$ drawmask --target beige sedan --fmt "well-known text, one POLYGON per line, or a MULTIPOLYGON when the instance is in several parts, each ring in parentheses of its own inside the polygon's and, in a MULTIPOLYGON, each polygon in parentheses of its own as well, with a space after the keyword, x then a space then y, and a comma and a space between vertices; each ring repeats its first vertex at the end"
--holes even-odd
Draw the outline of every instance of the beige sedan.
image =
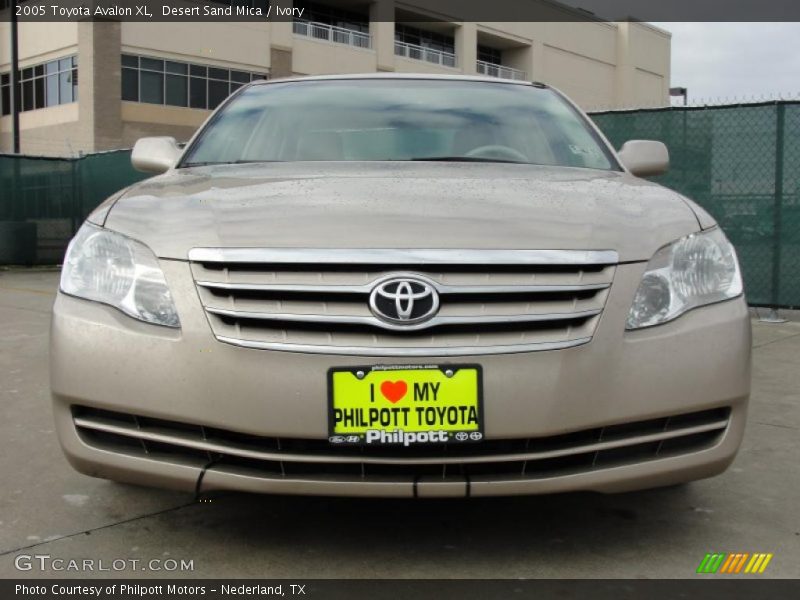
POLYGON ((750 327, 736 252, 711 217, 689 199, 638 177, 665 171, 669 158, 659 142, 629 141, 617 154, 587 117, 560 93, 544 85, 477 78, 410 75, 320 77, 253 83, 226 100, 182 152, 171 138, 141 139, 132 153, 135 167, 161 174, 116 194, 92 213, 69 246, 51 323, 51 386, 57 429, 65 454, 76 469, 89 475, 201 493, 232 490, 272 493, 414 497, 531 494, 578 490, 613 492, 673 484, 716 475, 731 463, 742 439, 750 390, 750 327))

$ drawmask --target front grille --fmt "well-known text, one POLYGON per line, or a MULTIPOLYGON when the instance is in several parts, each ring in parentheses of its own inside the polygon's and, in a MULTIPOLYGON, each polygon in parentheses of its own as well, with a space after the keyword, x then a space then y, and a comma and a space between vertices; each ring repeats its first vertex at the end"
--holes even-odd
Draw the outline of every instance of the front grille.
POLYGON ((723 408, 590 429, 553 436, 524 439, 485 440, 479 443, 406 446, 334 446, 325 440, 265 437, 245 434, 207 427, 76 406, 73 410, 73 418, 79 434, 86 443, 102 449, 169 462, 201 466, 213 462, 219 468, 234 466, 252 471, 255 476, 323 478, 335 476, 363 479, 432 476, 489 476, 507 478, 519 477, 529 479, 584 472, 695 452, 712 447, 718 442, 727 427, 730 409, 723 408))
POLYGON ((457 250, 373 250, 193 249, 189 256, 199 295, 214 333, 220 341, 245 347, 305 352, 379 356, 442 356, 505 353, 566 348, 590 342, 606 300, 618 258, 614 251, 479 251, 457 250), (410 326, 389 324, 373 315, 369 305, 369 295, 377 283, 394 275, 423 278, 431 283, 441 299, 437 315, 428 321, 410 326))

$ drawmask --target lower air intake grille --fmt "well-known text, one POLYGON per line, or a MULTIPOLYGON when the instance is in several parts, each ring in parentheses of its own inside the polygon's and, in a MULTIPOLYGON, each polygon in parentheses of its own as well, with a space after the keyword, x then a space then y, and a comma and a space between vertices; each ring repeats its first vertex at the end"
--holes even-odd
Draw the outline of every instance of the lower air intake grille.
POLYGON ((81 438, 89 445, 111 451, 175 463, 201 465, 213 461, 219 466, 230 465, 248 469, 264 476, 303 477, 313 479, 318 477, 345 476, 364 479, 460 475, 531 479, 576 473, 690 453, 710 448, 718 442, 727 427, 730 409, 723 408, 597 428, 541 438, 492 440, 463 445, 443 444, 410 447, 347 447, 330 445, 327 440, 261 437, 207 427, 76 406, 73 410, 74 421, 81 438))

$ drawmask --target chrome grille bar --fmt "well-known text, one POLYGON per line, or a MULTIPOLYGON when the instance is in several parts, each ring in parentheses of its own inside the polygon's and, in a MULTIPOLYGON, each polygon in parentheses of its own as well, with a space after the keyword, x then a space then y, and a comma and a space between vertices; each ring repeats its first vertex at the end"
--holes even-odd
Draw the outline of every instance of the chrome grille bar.
POLYGON ((500 265, 611 265, 619 263, 618 252, 611 250, 537 250, 453 249, 322 249, 292 248, 193 248, 188 253, 189 261, 203 263, 278 264, 349 264, 364 265, 368 264, 395 265, 415 264, 420 265, 481 265, 489 267, 500 265))
POLYGON ((266 342, 218 335, 217 339, 221 342, 250 349, 271 350, 315 354, 378 357, 439 357, 472 356, 521 353, 526 352, 560 350, 580 346, 591 341, 591 337, 582 337, 563 341, 483 346, 473 345, 407 347, 403 346, 391 347, 377 345, 373 346, 334 345, 275 342, 266 342))
MULTIPOLYGON (((197 285, 205 288, 226 291, 280 292, 293 293, 346 294, 369 294, 375 283, 360 285, 269 284, 216 282, 212 281, 196 281, 197 285)), ((611 286, 607 283, 600 284, 568 285, 456 285, 436 284, 435 287, 440 294, 524 294, 574 292, 599 291, 611 286)))
POLYGON ((569 320, 579 320, 592 317, 600 313, 600 309, 589 310, 566 313, 502 315, 436 316, 423 323, 407 325, 395 325, 370 316, 283 313, 253 312, 233 310, 216 307, 206 307, 207 311, 213 314, 239 319, 304 323, 329 323, 335 325, 362 325, 394 331, 416 331, 441 326, 467 325, 472 324, 480 326, 509 323, 530 323, 569 320))

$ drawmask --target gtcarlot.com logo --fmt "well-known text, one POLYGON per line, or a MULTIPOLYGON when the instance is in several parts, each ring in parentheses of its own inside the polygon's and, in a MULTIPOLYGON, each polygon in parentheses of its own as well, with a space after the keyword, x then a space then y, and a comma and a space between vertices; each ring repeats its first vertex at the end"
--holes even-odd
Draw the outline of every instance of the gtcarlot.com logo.
POLYGON ((182 571, 194 571, 194 559, 187 560, 183 559, 161 558, 146 560, 131 558, 94 559, 86 558, 78 559, 72 558, 68 559, 55 557, 43 554, 20 554, 15 557, 14 564, 16 569, 20 571, 55 571, 78 572, 139 571, 163 571, 167 572, 182 571))
POLYGON ((760 574, 764 572, 773 557, 773 553, 707 553, 701 562, 696 572, 699 574, 760 574))

